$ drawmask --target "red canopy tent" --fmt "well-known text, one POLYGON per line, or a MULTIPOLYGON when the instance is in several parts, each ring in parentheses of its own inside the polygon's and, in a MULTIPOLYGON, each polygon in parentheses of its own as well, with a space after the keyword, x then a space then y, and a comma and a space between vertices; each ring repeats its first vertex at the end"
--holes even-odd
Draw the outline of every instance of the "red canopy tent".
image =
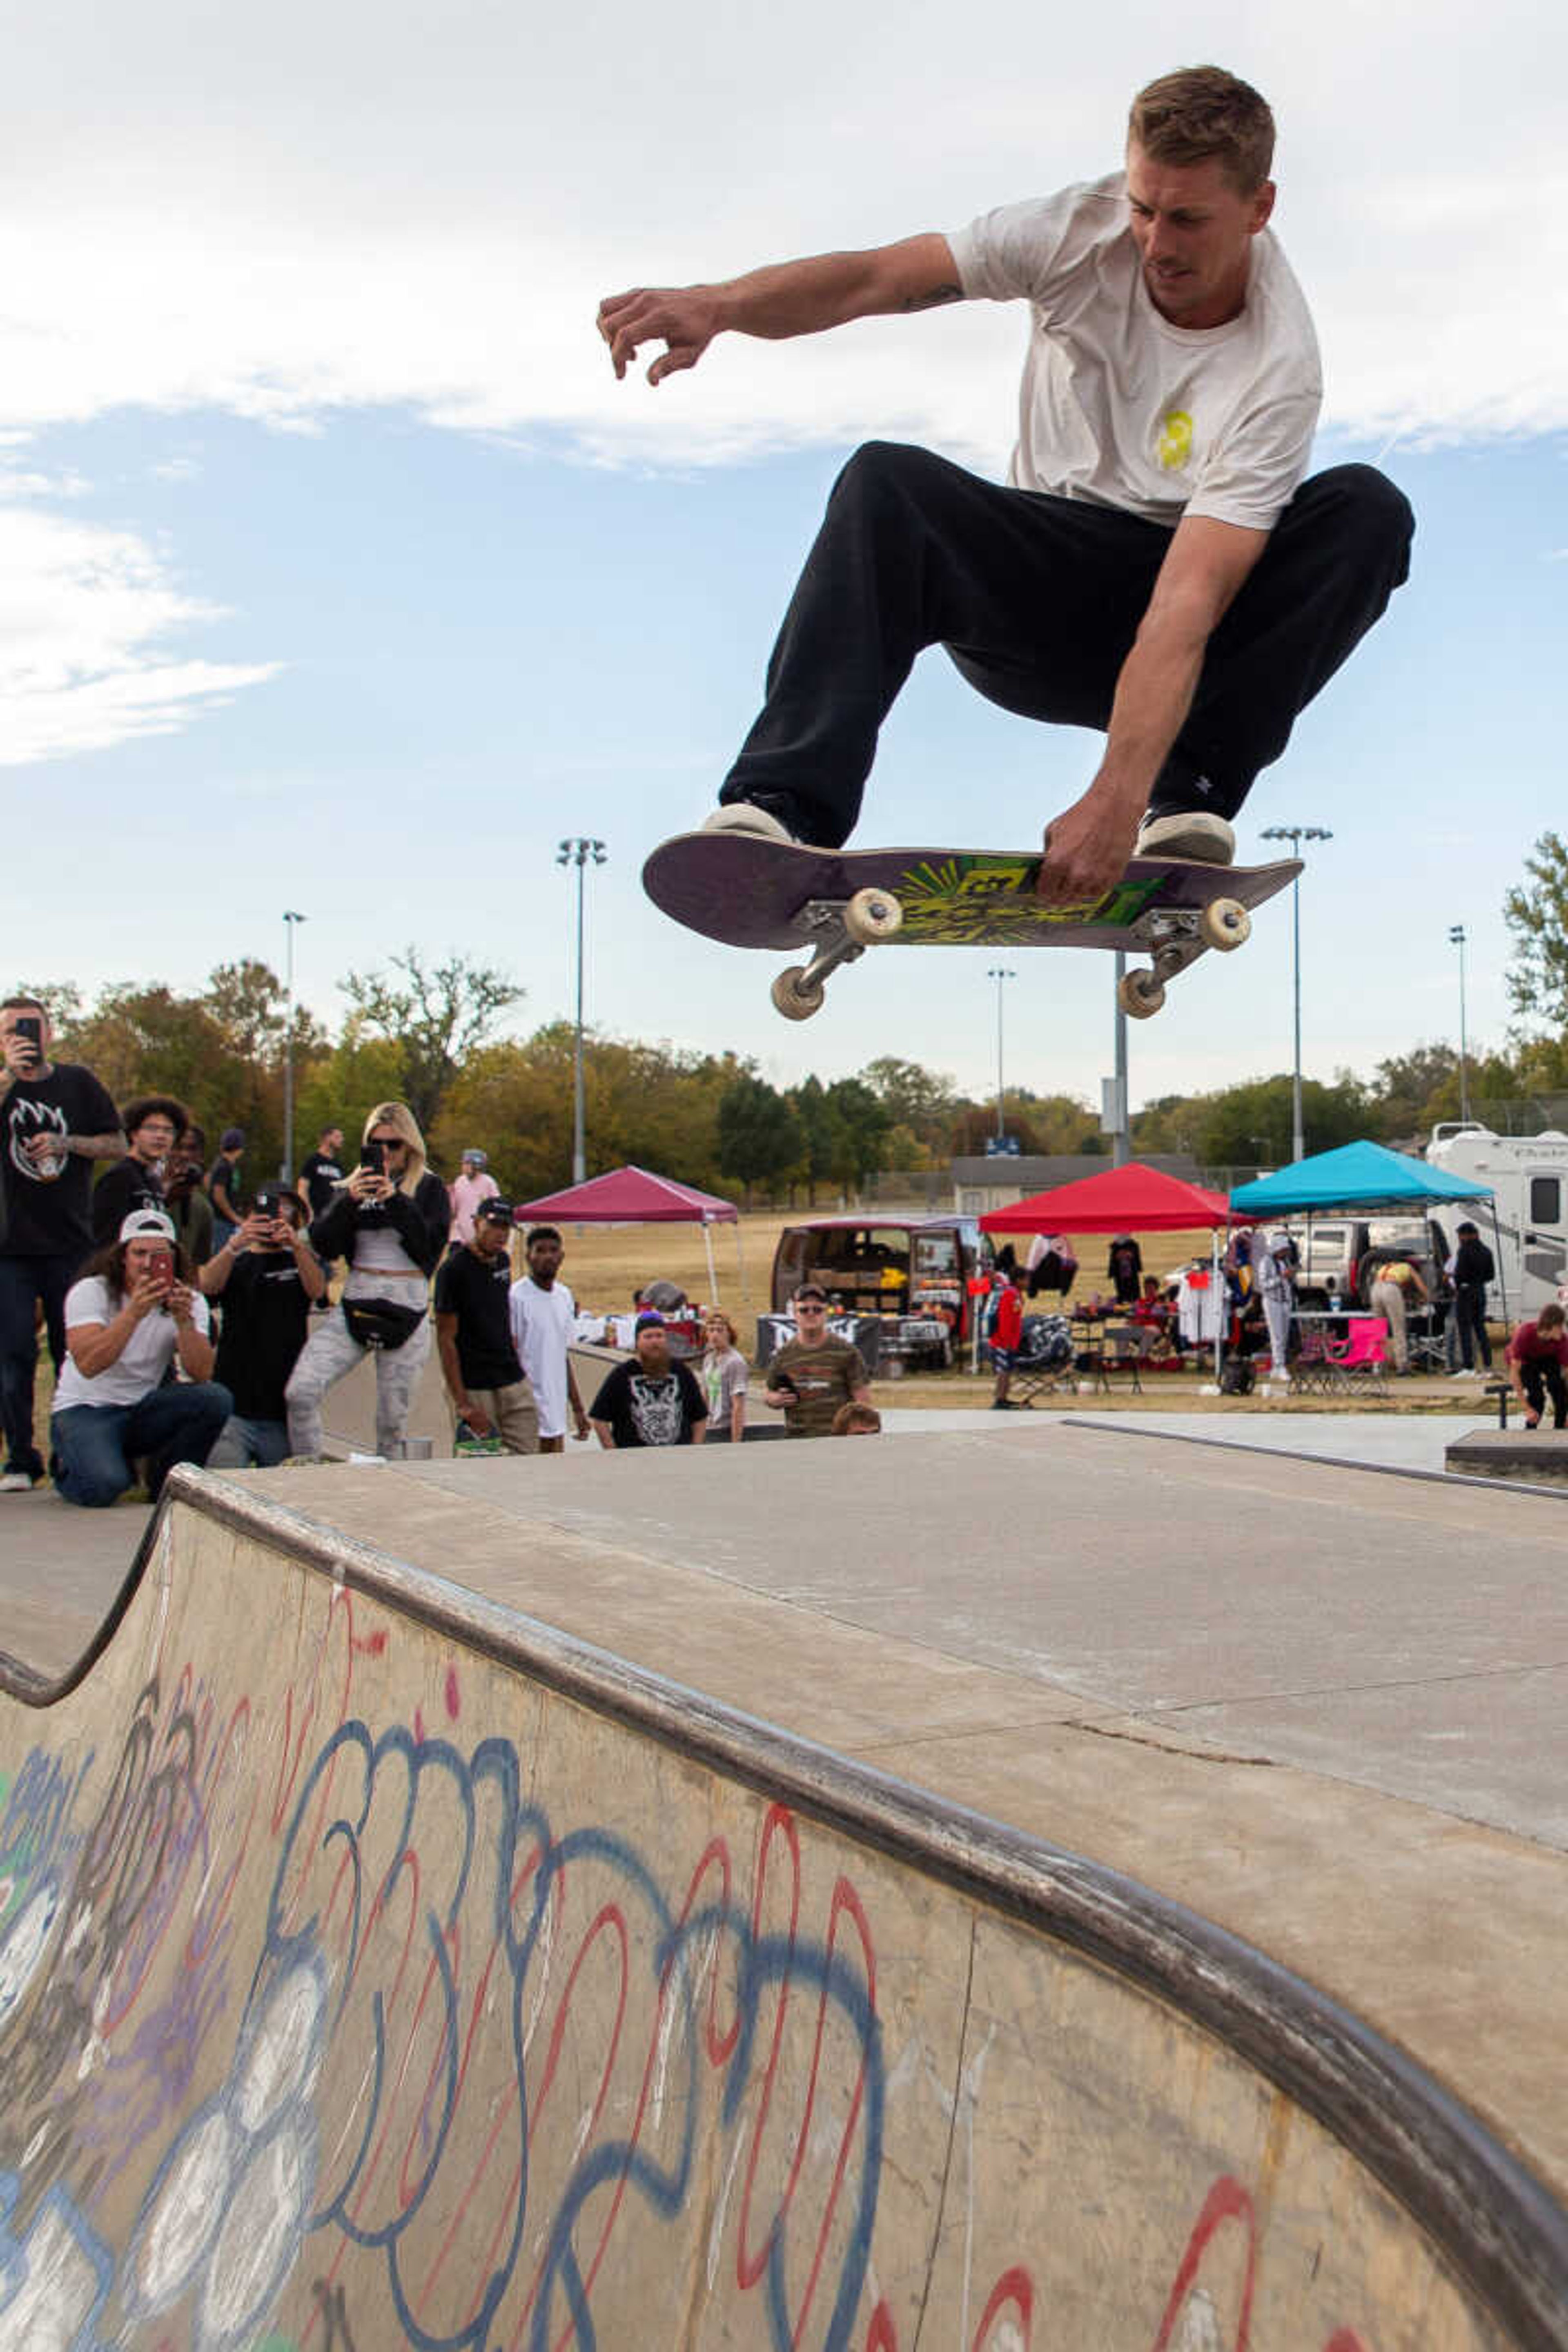
MULTIPOLYGON (((1125 1233, 1173 1231, 1204 1227, 1211 1229, 1211 1281, 1219 1281, 1217 1230, 1229 1224, 1231 1213, 1227 1197, 1135 1161, 1094 1176, 1066 1183, 982 1216, 979 1223, 987 1233, 1125 1233)), ((1222 1341, 1215 1336, 1215 1353, 1216 1379, 1222 1341)))
POLYGON ((514 1221, 521 1225, 551 1222, 586 1223, 696 1223, 702 1225, 714 1304, 720 1299, 710 1228, 720 1222, 736 1223, 739 1253, 738 1210, 731 1202, 630 1164, 513 1208, 514 1221))
POLYGON ((983 1230, 989 1232, 1133 1233, 1225 1227, 1231 1216, 1226 1196, 1134 1161, 1094 1176, 1063 1184, 984 1215, 979 1220, 983 1230))

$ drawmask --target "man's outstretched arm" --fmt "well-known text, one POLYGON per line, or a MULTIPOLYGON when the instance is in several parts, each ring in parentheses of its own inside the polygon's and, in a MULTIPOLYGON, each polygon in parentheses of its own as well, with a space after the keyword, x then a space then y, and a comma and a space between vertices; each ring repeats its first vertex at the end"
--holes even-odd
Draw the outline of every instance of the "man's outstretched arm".
POLYGON ((859 318, 923 310, 963 299, 957 269, 947 236, 934 231, 868 251, 830 254, 767 266, 726 282, 679 289, 636 289, 603 300, 596 320, 620 379, 644 343, 661 340, 666 347, 647 371, 650 384, 696 364, 716 335, 728 331, 775 341, 818 332, 859 318))
POLYGON ((1268 544, 1268 532, 1194 516, 1177 525, 1135 640, 1120 672, 1101 764, 1086 794, 1049 824, 1046 858, 1037 887, 1049 904, 1075 905, 1100 896, 1121 876, 1162 766, 1192 706, 1209 638, 1268 544))

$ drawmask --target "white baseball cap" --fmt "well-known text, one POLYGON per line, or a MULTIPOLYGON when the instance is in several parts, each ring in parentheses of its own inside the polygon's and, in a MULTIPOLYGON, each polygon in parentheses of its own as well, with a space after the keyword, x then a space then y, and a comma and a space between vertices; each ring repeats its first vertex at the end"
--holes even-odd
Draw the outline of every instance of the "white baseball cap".
POLYGON ((173 1244, 177 1240, 175 1227, 168 1216, 156 1209, 142 1207, 130 1213, 123 1220, 119 1230, 118 1240, 121 1244, 139 1238, 158 1238, 173 1244))

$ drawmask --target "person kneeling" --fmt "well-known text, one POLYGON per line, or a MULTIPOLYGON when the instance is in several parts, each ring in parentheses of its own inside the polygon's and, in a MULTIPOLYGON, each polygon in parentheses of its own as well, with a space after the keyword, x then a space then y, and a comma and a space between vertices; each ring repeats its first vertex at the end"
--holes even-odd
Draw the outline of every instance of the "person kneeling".
POLYGON ((214 1351, 205 1301, 191 1288, 171 1220, 158 1210, 142 1209, 125 1217, 116 1241, 92 1259, 64 1301, 68 1358, 57 1386, 51 1426, 57 1490, 64 1501, 90 1507, 109 1507, 135 1484, 142 1463, 150 1498, 156 1502, 169 1469, 180 1462, 203 1465, 233 1405, 229 1391, 213 1379, 214 1351), (176 1364, 183 1380, 168 1378, 176 1364))
POLYGON ((251 1211, 216 1255, 200 1268, 196 1278, 204 1295, 224 1300, 216 1371, 233 1397, 233 1410, 208 1457, 207 1466, 217 1470, 276 1466, 289 1454, 285 1390, 308 1336, 310 1308, 326 1293, 326 1274, 307 1239, 304 1206, 295 1192, 281 1182, 258 1186, 251 1211))

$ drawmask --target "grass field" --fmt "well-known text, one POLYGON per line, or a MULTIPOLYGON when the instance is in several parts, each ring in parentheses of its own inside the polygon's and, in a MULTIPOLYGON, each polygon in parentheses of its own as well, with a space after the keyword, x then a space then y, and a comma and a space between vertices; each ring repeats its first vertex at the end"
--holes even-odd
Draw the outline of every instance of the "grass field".
MULTIPOLYGON (((625 1311, 635 1288, 658 1277, 679 1283, 693 1302, 712 1303, 701 1229, 693 1225, 563 1228, 566 1255, 562 1275, 582 1308, 625 1311)), ((769 1308, 771 1271, 778 1238, 784 1227, 831 1209, 743 1215, 737 1225, 710 1228, 719 1301, 734 1318, 748 1347, 754 1339, 754 1318, 769 1308)), ((1197 1255, 1208 1259, 1211 1238, 1206 1229, 1139 1237, 1146 1270, 1160 1276, 1197 1255)), ((1107 1287, 1105 1266, 1109 1238, 1098 1238, 1080 1244, 1080 1275, 1072 1297, 1081 1298, 1107 1287)))

